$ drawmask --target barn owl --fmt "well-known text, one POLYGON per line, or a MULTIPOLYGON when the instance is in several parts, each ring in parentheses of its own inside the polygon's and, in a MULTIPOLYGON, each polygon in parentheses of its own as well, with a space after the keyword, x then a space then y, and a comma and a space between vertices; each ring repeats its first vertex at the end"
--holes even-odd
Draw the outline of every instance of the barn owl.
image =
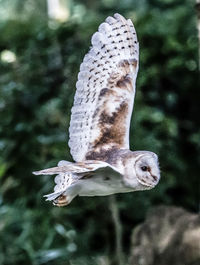
POLYGON ((139 45, 134 27, 130 19, 126 20, 123 16, 116 14, 112 17, 108 17, 99 27, 97 32, 93 35, 91 40, 92 46, 90 50, 85 56, 81 65, 77 83, 74 104, 71 111, 71 118, 69 132, 69 143, 70 151, 75 163, 64 161, 60 161, 57 167, 32 172, 37 175, 49 175, 56 174, 54 192, 45 196, 47 200, 52 201, 54 205, 61 206, 68 205, 77 195, 82 196, 103 196, 112 194, 151 189, 159 182, 160 176, 157 154, 149 151, 130 151, 129 146, 129 130, 134 100, 136 79, 138 70, 139 56, 139 45))

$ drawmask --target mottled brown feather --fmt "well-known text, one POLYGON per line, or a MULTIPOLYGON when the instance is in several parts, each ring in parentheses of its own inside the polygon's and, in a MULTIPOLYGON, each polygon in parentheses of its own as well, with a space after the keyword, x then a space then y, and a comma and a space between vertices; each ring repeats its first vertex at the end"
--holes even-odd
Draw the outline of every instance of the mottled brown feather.
POLYGON ((86 159, 101 160, 106 161, 108 154, 108 150, 116 149, 125 146, 125 139, 127 131, 127 116, 130 115, 130 103, 134 95, 132 95, 134 88, 132 82, 131 70, 136 71, 137 66, 137 62, 134 58, 133 60, 124 60, 119 63, 118 67, 119 71, 111 74, 112 75, 108 78, 107 87, 102 89, 99 95, 99 103, 100 107, 97 106, 97 108, 93 116, 94 119, 98 117, 98 121, 97 125, 100 130, 99 136, 95 140, 94 142, 90 144, 89 152, 86 155, 86 159), (110 102, 118 103, 114 111, 110 113, 109 110, 109 106, 110 102), (129 68, 133 67, 133 69, 129 68))

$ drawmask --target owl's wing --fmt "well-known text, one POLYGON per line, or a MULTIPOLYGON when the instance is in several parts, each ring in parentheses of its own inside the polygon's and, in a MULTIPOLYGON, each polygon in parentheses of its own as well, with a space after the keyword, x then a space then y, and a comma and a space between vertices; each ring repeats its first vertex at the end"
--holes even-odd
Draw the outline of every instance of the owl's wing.
POLYGON ((98 31, 93 35, 91 40, 92 46, 88 54, 86 54, 80 68, 76 85, 77 88, 74 100, 74 105, 72 109, 70 126, 69 131, 70 137, 69 144, 71 153, 75 161, 92 160, 106 160, 109 151, 120 148, 129 148, 129 132, 130 122, 134 100, 135 90, 135 86, 138 68, 139 46, 135 30, 133 25, 130 19, 127 20, 119 14, 115 14, 114 17, 108 17, 105 22, 100 25, 98 31))
POLYGON ((63 162, 65 163, 59 163, 57 167, 54 167, 33 172, 34 175, 47 175, 60 174, 67 173, 78 174, 96 171, 97 170, 101 168, 106 168, 108 167, 112 169, 113 170, 118 172, 118 169, 111 165, 105 162, 101 161, 91 160, 86 160, 88 161, 74 163, 66 161, 63 162))

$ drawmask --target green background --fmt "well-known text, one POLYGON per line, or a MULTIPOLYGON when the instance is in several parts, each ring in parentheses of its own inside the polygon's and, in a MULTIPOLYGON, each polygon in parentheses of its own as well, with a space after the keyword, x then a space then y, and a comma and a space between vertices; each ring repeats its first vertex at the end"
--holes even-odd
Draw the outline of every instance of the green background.
POLYGON ((198 65, 198 42, 196 25, 197 19, 194 1, 180 0, 125 0, 121 1, 109 0, 63 1, 69 13, 67 21, 62 23, 48 18, 46 1, 32 0, 1 0, 0 23, 0 225, 0 264, 34 264, 65 264, 76 265, 99 264, 99 256, 107 256, 112 262, 115 251, 115 233, 111 216, 108 197, 77 198, 66 208, 56 208, 41 196, 53 192, 53 176, 33 176, 32 171, 54 166, 62 159, 72 161, 68 145, 68 130, 77 76, 83 56, 89 49, 91 36, 106 17, 118 12, 134 22, 140 44, 140 68, 137 81, 137 90, 130 134, 131 150, 151 150, 159 155, 162 179, 154 190, 127 194, 119 194, 115 196, 120 213, 120 218, 123 231, 123 249, 126 259, 128 259, 132 229, 143 221, 148 210, 152 207, 160 204, 180 206, 197 213, 199 209, 200 111, 200 91, 198 65), (16 58, 11 62, 5 60, 5 51, 12 51, 16 58))

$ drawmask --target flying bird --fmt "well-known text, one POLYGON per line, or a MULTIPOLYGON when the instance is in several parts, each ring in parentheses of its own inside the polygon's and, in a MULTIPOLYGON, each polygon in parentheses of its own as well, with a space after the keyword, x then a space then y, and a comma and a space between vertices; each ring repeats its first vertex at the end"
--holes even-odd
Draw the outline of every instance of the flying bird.
POLYGON ((33 173, 37 175, 49 175, 56 174, 54 192, 45 196, 47 200, 52 201, 55 206, 64 206, 69 204, 77 195, 82 196, 103 196, 113 194, 152 189, 159 182, 160 176, 158 158, 155 153, 148 151, 131 151, 129 147, 129 131, 130 123, 134 101, 136 80, 138 70, 139 58, 139 44, 137 38, 135 29, 130 19, 126 20, 121 14, 116 14, 112 17, 109 16, 99 27, 98 30, 92 37, 91 42, 92 46, 87 54, 86 54, 80 67, 74 100, 74 104, 71 111, 71 118, 69 132, 69 143, 70 151, 75 163, 66 161, 60 161, 57 167, 50 168, 34 172, 33 173))

